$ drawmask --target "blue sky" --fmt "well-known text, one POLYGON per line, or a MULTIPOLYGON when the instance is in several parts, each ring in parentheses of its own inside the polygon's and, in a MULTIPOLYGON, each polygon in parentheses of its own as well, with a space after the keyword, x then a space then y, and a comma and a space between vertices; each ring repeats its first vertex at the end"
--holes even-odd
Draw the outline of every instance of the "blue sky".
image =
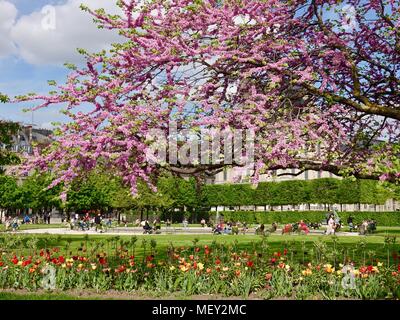
MULTIPOLYGON (((99 31, 93 23, 91 16, 78 10, 80 3, 84 3, 93 8, 104 7, 109 10, 115 10, 115 2, 111 0, 0 0, 0 92, 12 96, 33 92, 45 94, 51 89, 47 84, 47 80, 55 80, 60 84, 64 83, 68 70, 62 65, 66 62, 78 63, 82 61, 76 50, 79 46, 90 51, 95 52, 108 47, 109 43, 115 42, 116 36, 108 31, 99 31), (49 18, 48 22, 54 22, 54 28, 44 28, 42 22, 49 18), (42 9, 50 5, 52 11, 42 9)), ((34 106, 32 104, 0 104, 0 119, 12 120, 31 124, 32 114, 23 112, 25 108, 34 106)), ((59 112, 61 106, 42 109, 34 112, 34 124, 39 127, 51 127, 52 122, 63 122, 68 119, 59 112)))

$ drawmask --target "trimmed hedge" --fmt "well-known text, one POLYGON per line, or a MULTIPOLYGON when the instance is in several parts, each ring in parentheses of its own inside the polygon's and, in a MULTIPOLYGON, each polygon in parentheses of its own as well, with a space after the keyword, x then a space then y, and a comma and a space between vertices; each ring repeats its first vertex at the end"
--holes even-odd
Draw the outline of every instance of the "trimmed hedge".
POLYGON ((384 204, 386 200, 395 196, 389 190, 380 186, 378 181, 372 180, 359 180, 327 178, 304 180, 291 180, 279 182, 260 182, 256 188, 249 184, 228 184, 204 185, 202 192, 202 198, 208 206, 223 206, 270 205, 274 206, 283 205, 310 204, 355 204, 359 203, 374 204, 384 204))
MULTIPOLYGON (((272 211, 264 212, 242 211, 226 211, 220 212, 224 217, 224 221, 237 221, 250 223, 267 224, 272 224, 273 222, 282 223, 291 223, 303 220, 307 222, 320 222, 325 219, 327 211, 272 211)), ((375 219, 380 226, 400 226, 400 212, 338 212, 338 214, 345 225, 347 225, 347 218, 351 215, 354 219, 354 223, 359 223, 366 219, 375 219)), ((214 211, 210 213, 214 218, 216 214, 214 211)))

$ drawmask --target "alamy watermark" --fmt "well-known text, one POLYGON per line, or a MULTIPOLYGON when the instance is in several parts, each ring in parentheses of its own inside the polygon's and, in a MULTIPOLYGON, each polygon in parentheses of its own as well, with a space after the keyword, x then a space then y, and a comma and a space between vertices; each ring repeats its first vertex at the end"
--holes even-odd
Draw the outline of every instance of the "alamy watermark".
POLYGON ((42 8, 41 13, 43 16, 43 18, 41 20, 41 25, 44 30, 55 30, 57 26, 56 21, 56 10, 54 6, 50 5, 47 5, 42 8))
POLYGON ((178 127, 177 123, 172 121, 169 124, 168 136, 162 129, 154 129, 150 130, 146 137, 149 147, 146 152, 146 160, 152 164, 167 164, 174 165, 178 164, 185 165, 206 165, 219 164, 250 165, 254 163, 254 150, 255 132, 251 129, 234 129, 230 128, 218 129, 200 129, 196 130, 184 129, 178 131, 178 127))

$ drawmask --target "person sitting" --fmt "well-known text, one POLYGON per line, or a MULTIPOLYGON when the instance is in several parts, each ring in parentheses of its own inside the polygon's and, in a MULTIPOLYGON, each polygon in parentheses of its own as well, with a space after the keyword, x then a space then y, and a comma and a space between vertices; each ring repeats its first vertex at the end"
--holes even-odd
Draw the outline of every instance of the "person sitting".
POLYGON ((242 233, 245 234, 246 234, 246 233, 248 229, 247 223, 245 222, 243 222, 242 233))
POLYGON ((11 227, 13 231, 17 231, 15 230, 19 229, 19 221, 17 217, 16 217, 12 220, 11 225, 11 227))
POLYGON ((216 227, 213 232, 215 233, 213 234, 221 234, 224 229, 224 227, 222 223, 219 223, 216 227))
POLYGON ((31 220, 28 214, 26 214, 23 219, 23 223, 25 224, 29 224, 31 221, 31 220))
POLYGON ((232 234, 237 235, 239 234, 239 228, 237 224, 234 224, 232 227, 232 234))
POLYGON ((84 218, 82 218, 78 221, 78 225, 81 230, 84 231, 87 229, 87 226, 84 218))
POLYGON ((158 218, 155 220, 154 227, 155 230, 157 234, 158 232, 158 234, 161 233, 161 222, 159 218, 158 218))
POLYGON ((200 222, 202 228, 203 227, 204 229, 206 222, 204 218, 203 217, 200 222))
POLYGON ((231 227, 228 223, 226 226, 225 224, 224 230, 224 234, 231 234, 232 230, 231 231, 231 227))
POLYGON ((256 228, 256 231, 255 231, 257 235, 264 235, 265 233, 265 228, 264 224, 261 224, 260 226, 256 228))
POLYGON ((309 229, 305 222, 302 220, 301 220, 298 225, 299 230, 305 232, 305 234, 308 234, 309 233, 309 229))
POLYGON ((353 223, 354 218, 351 216, 349 216, 347 220, 348 226, 349 226, 349 230, 350 232, 356 229, 354 225, 354 221, 353 223))
POLYGON ((144 233, 150 233, 152 232, 152 228, 149 223, 148 220, 145 220, 144 227, 143 225, 144 233))
POLYGON ((111 217, 109 218, 108 219, 106 223, 106 226, 109 228, 111 228, 112 224, 112 218, 111 217))
POLYGON ((9 216, 7 216, 5 220, 5 230, 8 231, 11 227, 11 222, 12 224, 11 217, 9 216))
POLYGON ((269 230, 270 233, 272 233, 276 231, 277 229, 277 223, 275 222, 273 222, 270 229, 269 230))

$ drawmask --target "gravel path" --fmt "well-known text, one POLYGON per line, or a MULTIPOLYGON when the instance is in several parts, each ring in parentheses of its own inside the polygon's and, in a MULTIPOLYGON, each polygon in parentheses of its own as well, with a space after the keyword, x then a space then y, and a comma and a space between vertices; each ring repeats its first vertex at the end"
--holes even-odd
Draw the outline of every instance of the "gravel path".
MULTIPOLYGON (((92 235, 96 234, 111 235, 142 235, 144 231, 140 228, 113 228, 103 233, 93 230, 83 231, 71 230, 68 228, 49 228, 47 229, 38 229, 20 230, 14 233, 19 234, 41 234, 64 235, 83 235, 87 234, 92 235)), ((160 235, 182 234, 189 235, 194 235, 211 234, 211 228, 200 228, 192 227, 187 230, 182 229, 184 228, 175 228, 175 230, 167 231, 163 229, 160 235)), ((358 233, 354 232, 339 232, 335 235, 340 236, 358 236, 358 233)), ((309 236, 320 236, 324 234, 324 230, 311 230, 309 236)), ((280 229, 271 235, 278 235, 283 236, 280 229)), ((246 233, 246 235, 254 235, 254 230, 251 230, 246 233)), ((295 232, 291 235, 297 235, 295 232)))

